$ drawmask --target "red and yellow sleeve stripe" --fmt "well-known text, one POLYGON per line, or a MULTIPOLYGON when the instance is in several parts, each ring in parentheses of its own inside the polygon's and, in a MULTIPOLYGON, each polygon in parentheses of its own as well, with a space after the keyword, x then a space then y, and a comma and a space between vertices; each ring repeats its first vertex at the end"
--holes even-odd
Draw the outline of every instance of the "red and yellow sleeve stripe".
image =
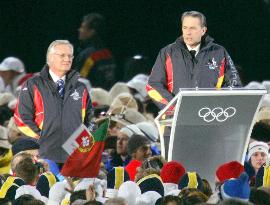
POLYGON ((225 58, 223 58, 221 64, 220 68, 219 69, 219 75, 218 80, 216 86, 216 88, 221 88, 224 80, 224 76, 225 66, 225 58))
POLYGON ((167 105, 168 103, 168 102, 165 98, 164 99, 160 93, 148 84, 146 85, 146 89, 147 91, 149 96, 154 100, 162 104, 167 105))
POLYGON ((40 92, 39 91, 35 85, 34 90, 34 98, 35 114, 35 122, 39 128, 40 129, 42 129, 43 125, 44 117, 44 109, 42 96, 40 92))
POLYGON ((14 115, 14 119, 16 124, 17 124, 18 129, 25 135, 33 138, 39 139, 41 137, 36 133, 28 126, 22 121, 18 111, 18 109, 19 99, 18 101, 14 115))
POLYGON ((172 61, 170 55, 167 54, 166 59, 166 67, 167 83, 167 88, 170 93, 172 93, 173 89, 173 68, 172 61))
POLYGON ((81 114, 82 112, 82 122, 86 121, 85 120, 86 110, 88 97, 88 93, 86 89, 85 89, 83 93, 82 102, 82 109, 81 114))

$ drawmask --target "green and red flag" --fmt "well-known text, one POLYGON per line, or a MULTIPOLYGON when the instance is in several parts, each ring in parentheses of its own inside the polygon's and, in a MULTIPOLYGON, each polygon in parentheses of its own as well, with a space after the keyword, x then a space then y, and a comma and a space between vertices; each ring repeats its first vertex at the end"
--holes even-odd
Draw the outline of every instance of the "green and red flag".
POLYGON ((90 133, 85 125, 81 125, 70 137, 62 146, 65 151, 70 155, 64 164, 63 169, 62 167, 61 174, 64 176, 87 178, 97 177, 100 169, 100 165, 102 157, 102 153, 104 149, 105 139, 107 135, 107 132, 109 124, 109 119, 106 119, 98 128, 93 134, 90 133))

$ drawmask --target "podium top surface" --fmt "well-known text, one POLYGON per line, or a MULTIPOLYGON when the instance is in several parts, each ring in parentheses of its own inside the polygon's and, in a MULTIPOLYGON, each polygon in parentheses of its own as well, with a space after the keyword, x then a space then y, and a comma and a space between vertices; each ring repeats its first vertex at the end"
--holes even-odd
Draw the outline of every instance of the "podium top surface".
POLYGON ((183 88, 179 89, 179 94, 181 94, 183 96, 191 96, 196 95, 196 96, 219 95, 262 95, 267 93, 267 90, 263 89, 251 89, 237 88, 233 88, 213 89, 207 89, 199 88, 201 89, 191 88, 183 88))

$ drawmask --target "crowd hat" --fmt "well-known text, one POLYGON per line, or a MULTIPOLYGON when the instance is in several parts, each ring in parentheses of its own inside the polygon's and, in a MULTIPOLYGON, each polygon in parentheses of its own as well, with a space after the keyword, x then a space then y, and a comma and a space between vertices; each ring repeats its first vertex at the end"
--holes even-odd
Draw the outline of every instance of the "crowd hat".
POLYGON ((248 159, 250 159, 253 154, 257 152, 262 152, 266 154, 268 156, 269 147, 267 143, 258 141, 254 141, 249 144, 248 153, 248 159))
POLYGON ((58 181, 56 177, 53 173, 49 172, 44 172, 39 178, 36 185, 37 190, 41 193, 42 196, 49 197, 49 191, 54 184, 58 181))
POLYGON ((136 198, 140 196, 141 195, 141 191, 139 187, 135 182, 131 181, 125 181, 119 188, 118 195, 116 196, 126 199, 128 203, 126 204, 131 205, 135 205, 136 201, 136 198))
POLYGON ((14 117, 11 117, 8 124, 7 128, 10 130, 13 130, 19 133, 20 133, 20 131, 17 126, 15 122, 14 117))
POLYGON ((145 122, 140 122, 135 125, 144 133, 144 134, 150 141, 155 142, 158 140, 159 135, 157 127, 153 124, 154 123, 143 121, 145 122))
POLYGON ((114 99, 121 93, 130 93, 130 90, 126 83, 120 82, 118 82, 114 84, 111 88, 109 92, 109 101, 110 103, 113 102, 114 99))
POLYGON ((128 125, 122 128, 121 128, 120 132, 123 133, 129 137, 130 137, 135 134, 142 135, 144 135, 140 129, 134 124, 130 124, 132 125, 128 125))
POLYGON ((22 151, 38 149, 40 148, 40 146, 37 141, 34 140, 28 137, 26 138, 21 138, 17 139, 13 145, 12 146, 12 151, 13 155, 15 155, 20 152, 22 151))
POLYGON ((6 92, 4 93, 0 93, 0 106, 7 105, 12 101, 16 99, 14 95, 10 93, 6 92))
POLYGON ((256 121, 258 122, 262 120, 269 120, 270 118, 270 107, 262 107, 259 111, 257 115, 256 121))
POLYGON ((129 176, 127 172, 124 168, 125 167, 115 167, 109 171, 107 175, 107 184, 106 197, 108 198, 112 198, 117 196, 117 193, 119 188, 125 181, 129 181, 129 176))
POLYGON ((162 196, 164 196, 164 187, 161 178, 156 174, 153 174, 146 176, 139 180, 137 183, 141 190, 142 194, 149 191, 155 191, 161 195, 162 196))
POLYGON ((216 171, 216 175, 219 181, 222 183, 226 180, 233 178, 237 178, 241 175, 240 174, 244 172, 244 166, 237 161, 231 161, 226 163, 225 163, 219 166, 216 171))
POLYGON ((94 107, 104 105, 110 105, 109 98, 109 92, 101 88, 92 88, 90 92, 91 100, 94 107))
POLYGON ((182 164, 179 162, 175 161, 171 161, 167 163, 162 167, 160 174, 161 177, 163 182, 166 183, 171 183, 178 184, 181 178, 185 173, 186 171, 182 164))
POLYGON ((140 196, 136 198, 136 205, 154 205, 158 199, 162 197, 160 194, 155 191, 148 191, 144 193, 140 196))
POLYGON ((149 145, 150 143, 150 141, 144 136, 134 134, 134 135, 131 136, 128 142, 127 147, 128 154, 131 155, 136 152, 138 148, 144 145, 149 145))
POLYGON ((122 123, 120 124, 126 125, 135 124, 141 122, 146 121, 146 118, 140 113, 134 109, 128 108, 127 108, 124 106, 113 109, 109 114, 111 115, 111 120, 117 122, 122 123))
POLYGON ((141 101, 145 101, 144 100, 147 96, 148 95, 146 90, 146 86, 148 81, 148 76, 144 74, 139 74, 135 76, 127 83, 127 86, 136 90, 139 94, 139 98, 141 101))
POLYGON ((110 110, 112 110, 112 109, 124 106, 128 108, 132 108, 136 110, 138 110, 138 106, 136 101, 133 96, 129 93, 120 93, 112 102, 110 106, 110 110))
POLYGON ((195 172, 188 172, 184 174, 180 180, 179 185, 178 183, 178 188, 181 189, 186 188, 184 187, 191 188, 196 188, 202 191, 203 189, 203 183, 200 176, 195 172))
POLYGON ((7 128, 6 128, 2 126, 0 126, 0 147, 6 149, 10 149, 11 147, 11 145, 8 141, 8 135, 7 128))
POLYGON ((1 62, 0 67, 0 71, 14 71, 19 73, 23 73, 25 72, 25 68, 23 63, 20 59, 13 57, 8 57, 6 58, 1 62))
POLYGON ((244 171, 240 176, 240 177, 236 179, 232 179, 225 181, 223 185, 221 187, 221 195, 223 199, 236 198, 240 200, 247 201, 249 200, 250 192, 249 177, 244 171))
POLYGON ((68 194, 67 188, 68 190, 69 186, 67 182, 56 182, 51 188, 49 191, 49 196, 48 205, 59 205, 64 198, 66 194, 68 194))

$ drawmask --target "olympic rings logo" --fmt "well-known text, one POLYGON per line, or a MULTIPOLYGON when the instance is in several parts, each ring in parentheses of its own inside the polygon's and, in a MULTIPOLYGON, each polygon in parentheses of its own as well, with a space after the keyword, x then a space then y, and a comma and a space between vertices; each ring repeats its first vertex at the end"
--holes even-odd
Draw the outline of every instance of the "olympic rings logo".
POLYGON ((232 107, 229 107, 224 110, 223 108, 219 107, 217 107, 211 110, 211 109, 207 107, 202 107, 198 112, 198 116, 202 118, 206 122, 211 122, 215 120, 219 122, 223 122, 227 120, 229 118, 235 115, 236 111, 236 108, 232 107))

